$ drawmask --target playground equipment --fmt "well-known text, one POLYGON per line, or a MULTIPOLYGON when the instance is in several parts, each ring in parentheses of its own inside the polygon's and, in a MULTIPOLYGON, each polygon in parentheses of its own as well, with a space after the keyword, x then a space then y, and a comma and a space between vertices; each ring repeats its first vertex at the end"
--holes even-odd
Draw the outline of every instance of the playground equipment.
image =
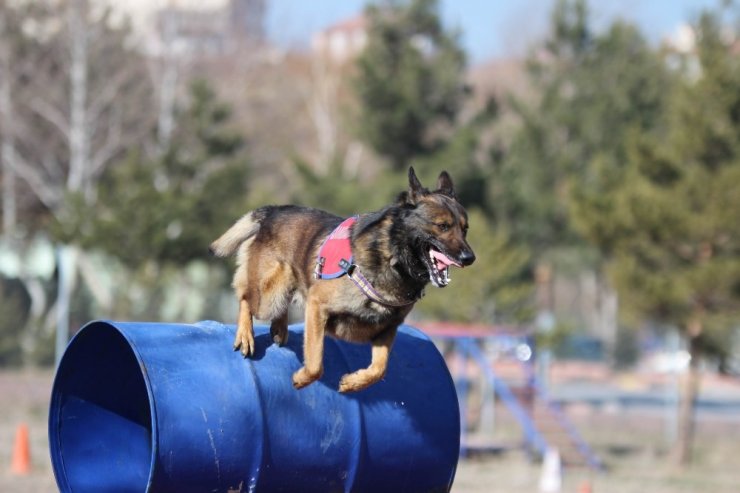
POLYGON ((291 374, 301 366, 303 325, 291 325, 289 341, 283 348, 272 345, 268 327, 255 326, 256 354, 252 360, 230 351, 235 328, 215 322, 186 324, 130 323, 96 321, 85 326, 70 343, 60 363, 53 387, 49 421, 49 437, 52 463, 58 486, 62 492, 110 491, 125 492, 309 492, 450 491, 459 455, 460 419, 454 385, 440 353, 424 334, 405 325, 399 328, 385 379, 364 391, 345 395, 336 391, 341 375, 368 366, 370 345, 355 345, 327 338, 325 345, 325 372, 321 380, 297 392, 292 386, 291 374))
MULTIPOLYGON (((523 431, 524 444, 528 451, 540 458, 544 458, 549 451, 558 449, 565 466, 584 466, 597 471, 605 469, 603 462, 583 438, 565 414, 558 403, 551 399, 535 372, 533 363, 535 354, 534 340, 530 335, 486 327, 455 327, 448 324, 423 324, 422 329, 434 339, 448 345, 451 353, 456 355, 466 368, 468 362, 474 364, 479 375, 509 411, 523 431), (486 353, 486 347, 498 347, 499 357, 513 361, 524 383, 520 388, 515 389, 496 373, 494 362, 486 353)), ((464 371, 457 371, 455 376, 462 417, 466 415, 471 382, 464 371)), ((466 455, 478 449, 495 449, 493 445, 472 444, 467 441, 466 427, 462 425, 461 454, 466 455)))

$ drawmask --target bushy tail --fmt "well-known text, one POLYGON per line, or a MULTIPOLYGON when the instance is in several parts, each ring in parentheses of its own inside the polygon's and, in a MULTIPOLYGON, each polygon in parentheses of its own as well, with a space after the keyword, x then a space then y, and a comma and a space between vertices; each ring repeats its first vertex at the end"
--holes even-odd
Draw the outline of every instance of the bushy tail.
POLYGON ((257 233, 261 225, 255 220, 253 211, 245 215, 241 218, 219 238, 210 245, 209 250, 211 254, 221 257, 226 257, 234 254, 242 243, 257 233))

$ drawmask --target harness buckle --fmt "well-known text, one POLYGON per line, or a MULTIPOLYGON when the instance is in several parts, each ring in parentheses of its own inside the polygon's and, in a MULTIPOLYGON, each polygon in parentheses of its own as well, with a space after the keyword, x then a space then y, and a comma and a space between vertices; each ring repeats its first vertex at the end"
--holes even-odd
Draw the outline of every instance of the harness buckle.
POLYGON ((343 258, 338 262, 339 267, 343 269, 348 275, 351 275, 353 270, 354 270, 355 265, 351 263, 347 260, 343 258))
POLYGON ((316 265, 314 271, 314 278, 318 280, 319 279, 321 279, 322 272, 326 261, 325 257, 319 257, 316 263, 316 265))

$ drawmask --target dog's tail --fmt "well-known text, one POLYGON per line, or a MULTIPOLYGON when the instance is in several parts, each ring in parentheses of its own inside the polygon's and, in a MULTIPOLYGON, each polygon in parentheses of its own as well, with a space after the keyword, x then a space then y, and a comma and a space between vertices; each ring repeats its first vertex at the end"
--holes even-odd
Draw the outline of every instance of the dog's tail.
POLYGON ((256 234, 259 230, 260 224, 254 216, 254 212, 249 212, 242 217, 229 229, 219 238, 212 243, 209 248, 209 252, 213 255, 220 257, 226 257, 234 254, 242 243, 256 234))

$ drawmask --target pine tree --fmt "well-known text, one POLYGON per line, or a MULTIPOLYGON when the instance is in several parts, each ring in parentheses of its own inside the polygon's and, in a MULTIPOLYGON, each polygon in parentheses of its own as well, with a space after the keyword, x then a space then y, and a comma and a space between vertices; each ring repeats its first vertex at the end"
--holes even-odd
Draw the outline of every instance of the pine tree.
POLYGON ((496 172, 491 182, 491 200, 499 204, 495 211, 497 221, 509 225, 513 233, 534 247, 538 255, 554 248, 584 245, 580 230, 574 227, 573 207, 577 208, 587 197, 594 200, 618 178, 618 172, 626 157, 626 142, 629 135, 646 131, 653 127, 662 113, 670 80, 662 61, 635 27, 621 22, 614 23, 606 32, 597 35, 591 27, 585 0, 560 0, 553 11, 551 36, 528 62, 528 74, 536 94, 534 104, 515 99, 514 110, 522 120, 522 126, 503 158, 495 161, 496 172))
POLYGON ((521 126, 503 155, 494 155, 491 159, 495 172, 489 183, 490 201, 498 205, 493 210, 497 224, 505 225, 521 241, 532 246, 538 257, 555 247, 575 243, 569 219, 566 193, 578 141, 572 129, 578 118, 570 107, 576 94, 574 75, 581 67, 592 42, 593 34, 589 22, 585 0, 559 0, 551 16, 551 34, 542 47, 536 49, 526 64, 528 77, 535 93, 532 101, 512 97, 511 104, 515 114, 521 119, 521 126))
POLYGON ((689 461, 693 436, 693 407, 698 388, 699 365, 702 358, 717 356, 733 322, 740 313, 740 227, 735 214, 740 208, 740 103, 740 61, 723 35, 720 12, 704 14, 696 28, 698 44, 696 53, 689 55, 696 63, 682 64, 692 70, 679 74, 676 88, 667 87, 668 105, 658 124, 650 131, 633 132, 625 137, 626 160, 618 170, 601 169, 600 196, 585 194, 578 213, 581 230, 596 244, 609 260, 609 271, 618 289, 623 307, 635 316, 675 326, 683 333, 692 358, 684 384, 675 457, 681 464, 689 461))
POLYGON ((369 6, 366 13, 370 21, 367 47, 358 60, 358 72, 354 84, 361 110, 359 129, 359 137, 381 155, 388 158, 395 170, 400 171, 407 167, 411 158, 434 152, 446 139, 446 128, 453 124, 468 91, 463 80, 465 57, 456 34, 445 29, 441 22, 437 0, 412 0, 407 3, 388 2, 369 6))
POLYGON ((121 260, 130 268, 139 268, 149 263, 160 265, 182 265, 206 255, 208 245, 247 210, 249 168, 243 153, 244 140, 230 125, 231 109, 219 100, 206 82, 200 81, 191 84, 189 105, 178 117, 178 127, 167 150, 153 159, 135 151, 103 177, 100 187, 98 206, 93 210, 86 208, 81 197, 71 197, 78 206, 73 216, 78 222, 64 225, 61 229, 71 233, 69 240, 80 242, 84 247, 101 249, 121 260))

